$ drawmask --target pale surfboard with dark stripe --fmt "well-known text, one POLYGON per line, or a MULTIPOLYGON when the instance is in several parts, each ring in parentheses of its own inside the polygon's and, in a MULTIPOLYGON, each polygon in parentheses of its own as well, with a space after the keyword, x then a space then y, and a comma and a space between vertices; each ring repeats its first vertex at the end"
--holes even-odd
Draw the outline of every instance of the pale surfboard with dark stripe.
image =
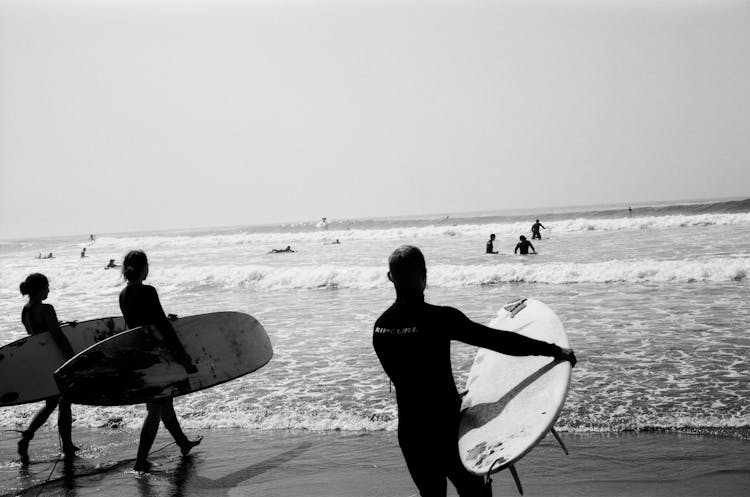
MULTIPOLYGON (((465 467, 474 474, 486 476, 506 468, 510 469, 522 494, 522 489, 514 464, 531 450, 551 431, 562 445, 553 427, 561 411, 569 389, 572 369, 569 362, 559 362, 545 356, 510 356, 479 348, 467 380, 467 393, 463 398, 458 440, 460 456, 465 467)), ((488 326, 517 333, 539 340, 556 344, 569 349, 569 342, 561 321, 551 309, 541 302, 533 299, 520 299, 503 307, 488 326)))
POLYGON ((147 402, 159 398, 180 396, 226 382, 257 370, 269 362, 273 354, 270 338, 261 324, 250 315, 237 312, 218 312, 182 317, 172 322, 179 339, 198 371, 188 374, 155 326, 138 327, 101 342, 77 355, 57 370, 54 375, 59 387, 74 403, 92 405, 123 405, 147 402))

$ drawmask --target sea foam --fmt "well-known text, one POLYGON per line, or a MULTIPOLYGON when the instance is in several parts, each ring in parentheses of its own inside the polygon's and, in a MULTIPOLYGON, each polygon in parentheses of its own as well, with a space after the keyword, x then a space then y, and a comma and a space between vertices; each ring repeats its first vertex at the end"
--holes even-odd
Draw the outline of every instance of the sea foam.
MULTIPOLYGON (((147 250, 188 247, 197 248, 251 245, 284 245, 298 243, 323 243, 338 239, 343 242, 359 240, 372 241, 381 241, 460 237, 484 239, 491 231, 499 236, 513 236, 529 232, 530 222, 473 222, 456 224, 433 224, 425 226, 409 226, 374 229, 333 229, 325 230, 262 232, 243 231, 222 234, 178 235, 100 236, 95 244, 98 249, 127 250, 135 246, 147 250)), ((713 226, 750 225, 750 213, 678 215, 617 218, 569 218, 547 223, 547 233, 571 233, 592 231, 656 230, 701 226, 713 226)))
MULTIPOLYGON (((586 283, 705 282, 727 282, 744 280, 750 271, 750 258, 718 258, 709 260, 689 260, 663 261, 651 259, 631 260, 617 260, 587 263, 506 263, 479 265, 436 264, 430 267, 428 273, 428 285, 448 288, 521 282, 555 284, 586 283)), ((390 286, 382 266, 339 266, 335 265, 275 266, 252 265, 248 266, 222 266, 167 270, 163 276, 168 285, 179 287, 211 286, 225 288, 239 287, 274 290, 293 289, 337 288, 371 289, 390 286)))

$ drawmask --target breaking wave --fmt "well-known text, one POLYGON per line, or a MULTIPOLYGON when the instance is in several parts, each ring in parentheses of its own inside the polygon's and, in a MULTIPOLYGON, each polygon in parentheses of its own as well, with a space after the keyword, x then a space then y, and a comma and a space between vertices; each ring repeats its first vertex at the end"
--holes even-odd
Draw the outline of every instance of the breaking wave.
MULTIPOLYGON (((172 248, 224 247, 229 246, 310 243, 321 243, 336 239, 343 242, 359 240, 372 241, 407 240, 453 237, 484 238, 488 232, 495 232, 499 237, 506 236, 516 237, 520 233, 527 233, 531 225, 528 221, 496 221, 474 218, 453 224, 436 224, 364 229, 331 229, 327 230, 254 232, 248 230, 231 233, 204 233, 197 235, 145 235, 121 237, 101 236, 96 243, 97 248, 106 248, 123 252, 137 246, 145 250, 172 248)), ((654 230, 714 226, 750 225, 750 213, 740 213, 652 216, 617 218, 576 217, 550 221, 545 221, 549 233, 571 233, 591 231, 654 230)))
MULTIPOLYGON (((463 265, 437 264, 429 267, 428 282, 430 286, 451 288, 480 285, 491 285, 507 283, 534 283, 557 284, 592 283, 701 282, 720 282, 743 281, 750 272, 750 258, 721 258, 705 261, 618 260, 586 263, 547 263, 541 264, 507 263, 488 265, 463 265)), ((389 286, 382 266, 338 266, 328 265, 284 267, 255 265, 243 267, 212 267, 166 270, 163 276, 167 285, 185 289, 209 286, 223 288, 240 287, 277 290, 290 289, 339 288, 369 289, 389 286)))

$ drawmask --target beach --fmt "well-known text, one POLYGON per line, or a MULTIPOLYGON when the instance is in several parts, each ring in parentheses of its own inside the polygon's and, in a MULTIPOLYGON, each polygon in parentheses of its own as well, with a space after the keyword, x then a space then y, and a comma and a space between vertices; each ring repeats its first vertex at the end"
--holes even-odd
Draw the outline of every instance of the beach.
MULTIPOLYGON (((183 316, 225 310, 245 312, 257 318, 269 333, 275 353, 269 364, 254 373, 213 388, 177 398, 174 409, 189 436, 204 435, 203 443, 184 461, 173 444, 162 428, 151 456, 157 470, 141 477, 131 473, 144 406, 74 407, 73 440, 83 449, 69 472, 59 463, 54 414, 30 444, 32 464, 27 475, 19 466, 15 452, 17 437, 39 405, 27 404, 0 408, 0 495, 254 495, 411 496, 416 494, 396 441, 397 412, 394 394, 372 348, 372 324, 395 298, 386 276, 388 254, 406 242, 422 248, 428 267, 427 302, 459 308, 471 319, 487 325, 505 303, 523 295, 543 301, 559 315, 578 358, 568 397, 556 425, 571 452, 567 457, 549 436, 516 465, 527 495, 746 495, 750 476, 750 382, 750 307, 750 200, 636 206, 631 212, 621 206, 558 209, 540 213, 487 213, 359 220, 332 220, 322 229, 317 220, 292 224, 98 235, 93 243, 88 235, 0 241, 0 343, 5 344, 27 335, 19 320, 24 301, 17 286, 30 272, 42 272, 50 278, 50 302, 61 320, 79 320, 120 315, 118 295, 124 283, 118 270, 104 269, 110 259, 120 262, 127 250, 142 249, 150 256, 149 283, 157 288, 165 311, 183 316), (537 217, 547 228, 534 243, 539 256, 513 256, 513 245, 537 217), (497 256, 483 253, 489 233, 497 234, 497 256), (268 254, 290 244, 295 253, 268 254), (36 259, 39 253, 54 253, 55 259, 36 259)), ((462 389, 477 348, 455 342, 451 354, 455 381, 462 389)), ((512 478, 504 471, 494 477, 495 495, 517 495, 512 478)))
MULTIPOLYGON (((14 452, 14 439, 3 437, 0 449, 0 495, 78 496, 111 495, 140 497, 153 496, 323 496, 403 497, 417 495, 403 462, 393 432, 352 432, 250 431, 233 429, 210 431, 191 455, 183 459, 168 437, 159 436, 152 457, 155 467, 150 475, 138 475, 130 469, 136 448, 137 433, 125 431, 78 430, 76 434, 82 457, 67 471, 63 462, 56 463, 56 433, 44 431, 35 439, 31 465, 26 472, 16 463, 8 463, 14 452)), ((566 456, 550 436, 517 465, 526 496, 745 496, 750 482, 750 469, 747 462, 750 441, 684 433, 625 433, 616 435, 608 434, 563 435, 571 455, 566 456)), ((493 475, 493 495, 518 495, 511 477, 506 470, 493 475)), ((449 485, 449 495, 455 496, 455 490, 449 485)))

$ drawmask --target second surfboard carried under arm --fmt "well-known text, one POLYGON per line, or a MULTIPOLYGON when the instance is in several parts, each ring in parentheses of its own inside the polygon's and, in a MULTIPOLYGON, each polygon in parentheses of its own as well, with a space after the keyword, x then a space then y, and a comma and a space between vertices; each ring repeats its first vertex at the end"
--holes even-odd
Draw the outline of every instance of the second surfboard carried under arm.
POLYGON ((214 386, 255 371, 269 362, 273 354, 271 342, 263 326, 252 315, 236 312, 218 312, 179 318, 173 323, 177 336, 196 367, 198 372, 188 374, 155 325, 147 326, 132 329, 99 343, 77 355, 57 370, 54 375, 59 387, 73 403, 93 405, 122 405, 142 403, 161 398, 179 396, 214 386))

